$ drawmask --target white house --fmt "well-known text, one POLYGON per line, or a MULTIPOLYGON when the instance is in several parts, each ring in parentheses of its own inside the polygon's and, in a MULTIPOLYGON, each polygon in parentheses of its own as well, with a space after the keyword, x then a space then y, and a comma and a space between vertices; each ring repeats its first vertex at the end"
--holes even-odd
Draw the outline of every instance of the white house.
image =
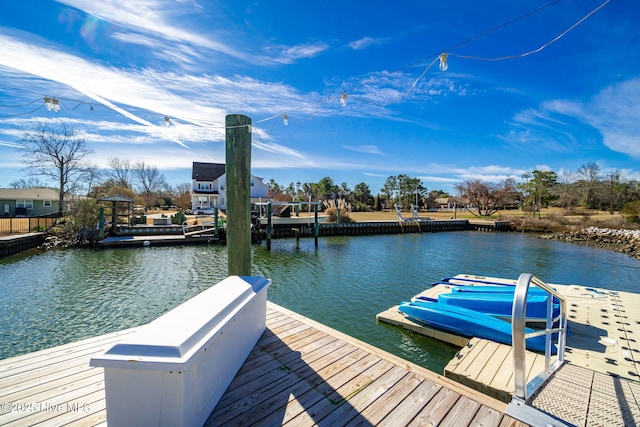
MULTIPOLYGON (((217 207, 221 210, 226 210, 226 184, 225 164, 193 162, 192 171, 192 188, 191 192, 192 204, 193 211, 207 211, 217 207)), ((263 178, 257 177, 251 174, 250 180, 251 190, 251 198, 252 202, 268 197, 269 190, 267 186, 263 181, 263 178)))

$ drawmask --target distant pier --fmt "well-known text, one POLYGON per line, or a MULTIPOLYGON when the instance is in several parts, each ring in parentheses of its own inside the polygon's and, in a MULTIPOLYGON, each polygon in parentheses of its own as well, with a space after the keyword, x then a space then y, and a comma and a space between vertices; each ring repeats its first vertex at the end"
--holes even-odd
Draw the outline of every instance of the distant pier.
MULTIPOLYGON (((471 221, 466 220, 436 220, 414 221, 376 221, 341 223, 324 223, 319 225, 319 237, 334 236, 349 236, 410 233, 422 233, 472 230, 477 231, 512 231, 508 222, 494 221, 471 221)), ((308 237, 313 237, 313 222, 308 226, 281 228, 276 228, 271 235, 275 238, 308 237)))

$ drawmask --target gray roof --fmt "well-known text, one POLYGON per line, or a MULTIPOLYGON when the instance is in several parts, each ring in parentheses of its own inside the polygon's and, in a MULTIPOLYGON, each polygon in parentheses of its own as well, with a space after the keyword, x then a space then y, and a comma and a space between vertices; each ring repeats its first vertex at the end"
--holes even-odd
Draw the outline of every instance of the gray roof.
POLYGON ((135 200, 121 195, 113 195, 111 196, 107 196, 96 199, 99 201, 121 202, 124 202, 133 203, 134 201, 135 200))
POLYGON ((225 173, 225 164, 215 163, 209 163, 193 162, 192 171, 192 179, 199 181, 214 181, 216 180, 225 173))
POLYGON ((37 187, 32 188, 21 189, 7 188, 0 188, 0 199, 5 200, 49 200, 56 201, 59 197, 59 193, 57 189, 37 187))

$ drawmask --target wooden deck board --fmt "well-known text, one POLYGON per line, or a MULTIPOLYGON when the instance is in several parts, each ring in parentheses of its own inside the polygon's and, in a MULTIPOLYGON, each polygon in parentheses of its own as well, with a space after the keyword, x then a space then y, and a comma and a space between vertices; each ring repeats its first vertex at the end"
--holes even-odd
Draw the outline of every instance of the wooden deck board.
MULTIPOLYGON (((401 425, 448 422, 463 420, 467 425, 511 425, 516 421, 504 415, 505 405, 447 379, 273 304, 268 303, 267 328, 208 420, 208 425, 234 425, 254 423, 270 426, 288 425, 295 426, 323 424, 348 425, 401 425)), ((101 353, 133 331, 128 330, 0 361, 0 403, 11 404, 0 411, 0 425, 32 425, 40 422, 48 424, 93 426, 106 424, 103 369, 88 367, 90 357, 101 353)))

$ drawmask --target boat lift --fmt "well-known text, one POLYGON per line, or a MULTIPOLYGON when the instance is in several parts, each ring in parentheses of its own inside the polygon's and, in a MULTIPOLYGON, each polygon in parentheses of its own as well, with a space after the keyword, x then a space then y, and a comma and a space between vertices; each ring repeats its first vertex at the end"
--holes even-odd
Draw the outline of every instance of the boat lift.
POLYGON ((258 219, 257 217, 258 227, 260 224, 260 218, 266 219, 266 231, 267 249, 271 250, 271 239, 274 228, 274 222, 272 216, 273 210, 273 206, 284 206, 299 207, 308 206, 308 215, 309 213, 308 225, 311 226, 311 208, 313 205, 313 233, 315 241, 315 247, 318 248, 319 225, 318 208, 323 202, 296 202, 274 201, 268 201, 266 202, 261 202, 253 203, 258 209, 258 219))
POLYGON ((214 215, 212 221, 203 221, 198 223, 196 219, 196 224, 189 224, 188 221, 184 221, 182 224, 183 233, 185 237, 200 236, 213 233, 213 235, 217 237, 219 228, 222 228, 223 226, 218 215, 218 208, 214 208, 214 215))

